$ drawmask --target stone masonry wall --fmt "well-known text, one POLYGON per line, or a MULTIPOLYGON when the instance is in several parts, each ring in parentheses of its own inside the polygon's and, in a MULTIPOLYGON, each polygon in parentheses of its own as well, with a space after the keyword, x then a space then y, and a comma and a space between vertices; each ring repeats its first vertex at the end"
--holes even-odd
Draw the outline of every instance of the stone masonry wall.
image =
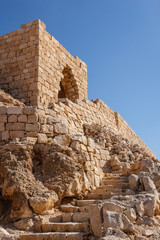
POLYGON ((60 90, 60 81, 63 87, 66 94, 65 98, 66 97, 71 100, 80 99, 80 100, 87 99, 87 67, 85 63, 81 61, 78 57, 73 57, 56 39, 47 32, 46 33, 45 27, 40 26, 39 37, 40 42, 39 45, 40 49, 39 56, 39 87, 40 93, 38 101, 43 105, 47 105, 51 102, 58 102, 58 93, 60 90))
POLYGON ((84 134, 84 130, 83 127, 85 123, 91 124, 94 123, 102 125, 107 128, 110 129, 116 133, 120 133, 129 140, 143 148, 149 153, 154 156, 155 155, 146 145, 134 132, 122 118, 119 114, 115 113, 106 105, 100 100, 95 103, 91 102, 87 100, 83 101, 77 99, 75 103, 67 99, 66 99, 64 103, 61 102, 52 104, 52 110, 45 107, 41 108, 33 107, 24 107, 24 108, 13 106, 15 107, 0 107, 0 139, 1 141, 17 138, 31 137, 36 141, 42 142, 46 142, 50 139, 56 138, 54 137, 58 135, 72 134, 70 135, 79 134, 84 134))
POLYGON ((130 141, 139 145, 143 148, 145 148, 149 153, 150 151, 150 150, 146 145, 140 138, 130 127, 125 120, 121 117, 119 113, 116 112, 115 115, 116 120, 117 124, 117 126, 119 133, 130 141))
POLYGON ((37 105, 37 99, 36 95, 38 95, 37 82, 38 84, 38 43, 39 27, 40 21, 34 21, 36 22, 29 23, 21 26, 21 29, 4 35, 0 37, 0 88, 4 90, 10 94, 15 98, 20 99, 24 99, 28 105, 32 104, 33 105, 37 105))
POLYGON ((71 100, 80 99, 87 99, 87 69, 86 64, 81 61, 78 57, 74 57, 65 50, 62 45, 57 42, 45 29, 46 27, 44 23, 37 19, 36 21, 21 25, 21 29, 4 35, 0 37, 0 88, 11 94, 15 98, 24 100, 27 105, 37 106, 40 105, 47 106, 51 103, 58 101, 58 97, 66 97, 71 100), (61 89, 61 93, 59 93, 61 89))

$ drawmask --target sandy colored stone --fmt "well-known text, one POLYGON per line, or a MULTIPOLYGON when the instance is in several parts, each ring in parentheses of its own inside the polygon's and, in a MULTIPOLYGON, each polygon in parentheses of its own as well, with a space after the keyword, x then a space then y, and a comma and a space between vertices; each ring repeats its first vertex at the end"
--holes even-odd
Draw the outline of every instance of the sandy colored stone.
POLYGON ((45 135, 47 134, 43 134, 39 133, 38 136, 38 143, 46 143, 48 140, 47 136, 45 135))
POLYGON ((100 237, 102 236, 102 219, 101 210, 102 206, 93 204, 94 205, 90 205, 89 207, 89 211, 90 223, 92 231, 95 236, 100 237))

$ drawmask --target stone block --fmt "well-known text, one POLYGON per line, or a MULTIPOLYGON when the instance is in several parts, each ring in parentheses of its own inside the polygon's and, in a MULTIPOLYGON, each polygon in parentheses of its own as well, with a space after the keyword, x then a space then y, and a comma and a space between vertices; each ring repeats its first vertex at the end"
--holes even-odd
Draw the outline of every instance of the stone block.
POLYGON ((11 123, 17 122, 17 115, 9 115, 8 120, 8 122, 13 122, 11 123))
POLYGON ((68 133, 68 128, 66 124, 62 123, 58 123, 54 124, 54 128, 53 131, 56 133, 64 134, 68 133))
POLYGON ((156 191, 156 189, 155 185, 153 181, 150 177, 144 176, 141 178, 145 189, 145 191, 149 192, 153 192, 155 189, 156 191))
POLYGON ((94 205, 90 205, 88 209, 89 209, 89 213, 90 223, 91 229, 94 235, 94 236, 99 237, 103 236, 102 235, 102 214, 101 212, 102 206, 97 204, 92 204, 94 205))
POLYGON ((47 133, 53 135, 53 126, 52 125, 48 125, 46 124, 41 126, 41 130, 43 133, 47 133))
POLYGON ((38 136, 38 143, 46 143, 48 140, 47 136, 46 135, 46 134, 39 133, 38 136))
POLYGON ((72 217, 73 213, 63 213, 62 216, 62 221, 65 222, 72 222, 72 217))
POLYGON ((3 132, 5 130, 4 125, 4 123, 0 123, 0 132, 3 132))
POLYGON ((55 136, 53 140, 54 143, 57 144, 64 146, 65 146, 69 145, 71 140, 69 136, 67 135, 57 135, 59 136, 55 136))
POLYGON ((0 113, 0 123, 6 123, 7 121, 7 115, 1 115, 0 113))
POLYGON ((38 117, 35 115, 29 115, 28 118, 28 123, 37 123, 38 117))
POLYGON ((10 137, 13 138, 19 138, 24 137, 24 131, 10 131, 10 137))
POLYGON ((26 124, 26 131, 33 132, 38 132, 39 130, 39 125, 37 124, 26 124))
POLYGON ((18 116, 18 122, 26 123, 27 121, 27 115, 23 115, 25 114, 18 116))
POLYGON ((132 190, 138 190, 139 181, 139 177, 137 175, 133 174, 132 173, 129 177, 129 183, 132 190))
POLYGON ((7 112, 8 115, 13 114, 11 115, 16 115, 23 114, 23 108, 16 106, 11 106, 13 107, 8 107, 7 112))
POLYGON ((2 140, 8 140, 10 138, 9 131, 6 131, 2 132, 2 140))
POLYGON ((16 131, 25 130, 25 124, 24 123, 20 123, 16 122, 18 123, 7 123, 6 126, 6 130, 12 131, 16 131))
POLYGON ((137 217, 135 209, 131 208, 126 210, 125 209, 124 213, 131 222, 135 221, 137 217))
POLYGON ((122 215, 118 213, 110 211, 106 211, 103 215, 104 219, 104 229, 106 230, 110 227, 117 229, 123 229, 124 225, 123 224, 122 215))
POLYGON ((144 214, 149 217, 153 217, 155 213, 156 205, 156 200, 154 198, 150 199, 152 198, 148 198, 144 203, 144 214))
POLYGON ((37 112, 36 111, 37 109, 35 107, 29 106, 27 108, 26 106, 23 110, 23 113, 27 115, 32 115, 37 112))
POLYGON ((106 202, 105 202, 103 206, 103 212, 105 213, 107 210, 112 212, 116 212, 120 214, 123 214, 123 207, 116 203, 112 202, 108 202, 110 201, 106 202))
POLYGON ((8 113, 7 112, 7 108, 4 106, 0 106, 0 115, 8 113))
POLYGON ((26 132, 26 136, 29 137, 37 138, 38 137, 38 133, 36 132, 26 132))
POLYGON ((72 216, 73 222, 88 222, 89 218, 89 213, 87 212, 77 212, 73 213, 73 218, 72 216))

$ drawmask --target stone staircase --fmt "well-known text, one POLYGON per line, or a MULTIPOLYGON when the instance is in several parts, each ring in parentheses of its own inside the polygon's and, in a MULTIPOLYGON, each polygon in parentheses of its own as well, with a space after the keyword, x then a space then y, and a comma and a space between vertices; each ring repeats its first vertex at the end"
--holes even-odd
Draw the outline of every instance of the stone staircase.
POLYGON ((128 176, 126 175, 113 174, 109 173, 105 173, 105 175, 102 180, 101 186, 100 186, 96 188, 91 190, 87 197, 89 198, 87 199, 108 199, 115 195, 125 195, 125 191, 130 188, 129 187, 128 176))
POLYGON ((129 188, 128 176, 126 175, 113 174, 109 173, 105 173, 104 177, 103 177, 101 186, 91 190, 88 194, 87 199, 81 200, 76 200, 66 204, 67 205, 61 205, 60 208, 61 213, 57 216, 52 216, 47 223, 41 223, 41 228, 39 233, 21 234, 19 240, 80 240, 89 239, 89 235, 91 235, 90 224, 89 214, 88 209, 89 205, 96 204, 115 195, 125 195, 125 191, 129 188))

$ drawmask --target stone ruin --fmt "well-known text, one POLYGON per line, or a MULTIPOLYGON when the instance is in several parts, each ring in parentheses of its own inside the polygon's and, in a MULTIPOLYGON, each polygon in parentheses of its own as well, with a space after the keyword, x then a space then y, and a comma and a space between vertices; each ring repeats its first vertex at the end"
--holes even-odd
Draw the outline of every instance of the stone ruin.
POLYGON ((160 185, 159 162, 154 154, 129 126, 122 117, 107 106, 100 99, 89 101, 87 97, 87 66, 78 57, 74 57, 52 36, 45 29, 45 24, 39 20, 21 25, 22 29, 0 36, 0 178, 0 239, 5 240, 53 240, 60 239, 64 240, 129 239, 133 240, 160 239, 160 202, 159 197, 160 185))

